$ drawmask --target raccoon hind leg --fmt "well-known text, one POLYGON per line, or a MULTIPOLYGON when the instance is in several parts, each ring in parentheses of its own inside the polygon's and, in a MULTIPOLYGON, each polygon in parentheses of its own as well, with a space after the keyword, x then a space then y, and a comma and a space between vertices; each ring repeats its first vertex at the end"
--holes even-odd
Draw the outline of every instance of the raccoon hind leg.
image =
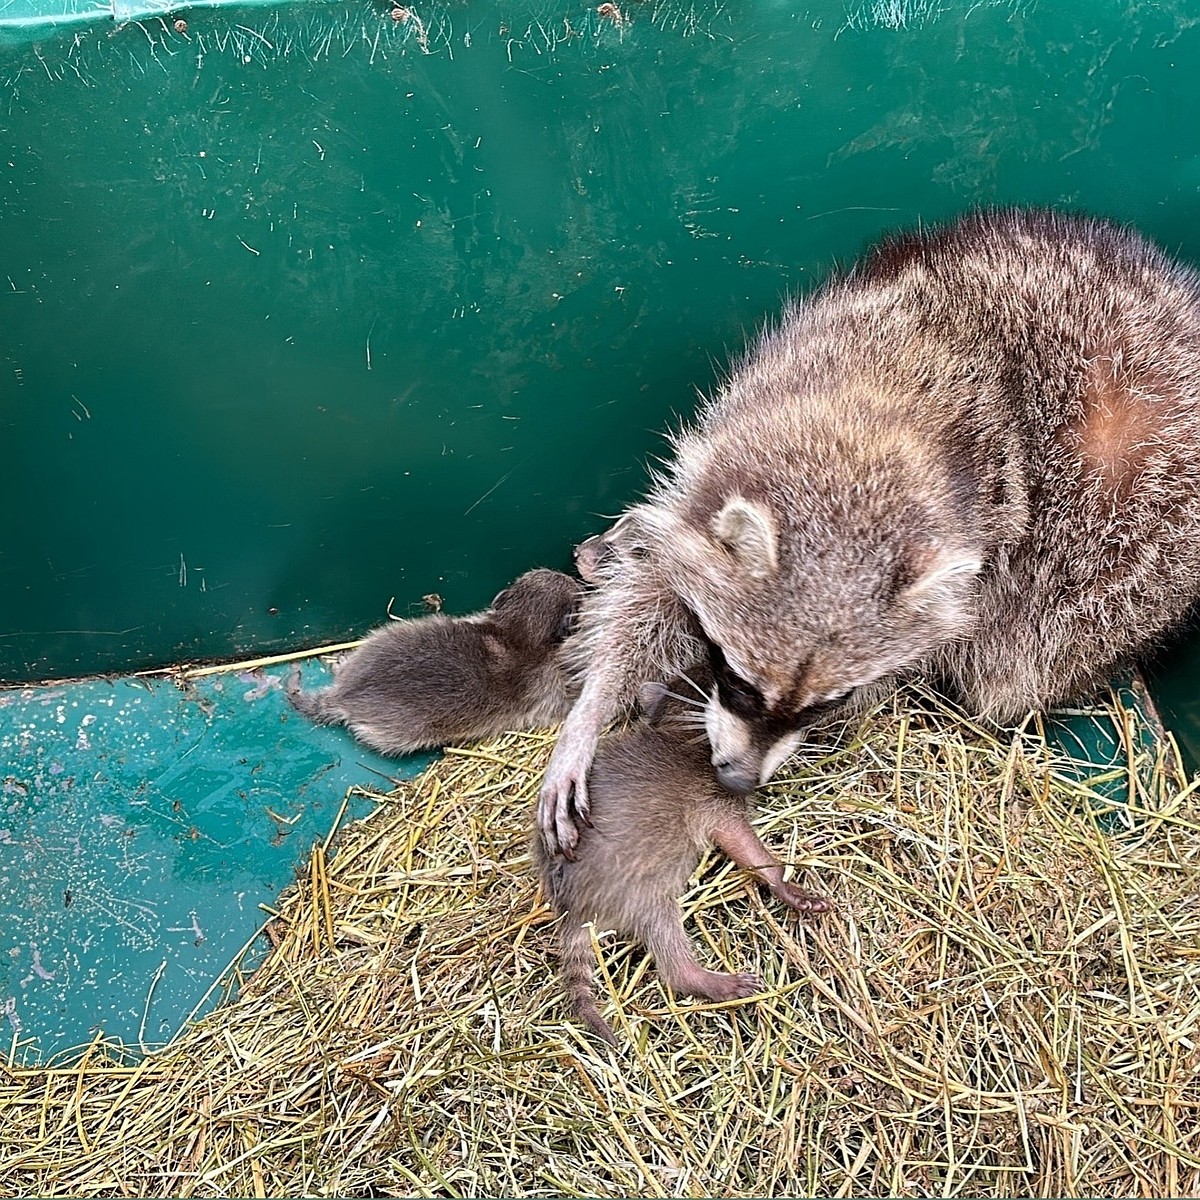
POLYGON ((328 688, 306 691, 301 688, 301 672, 298 663, 290 672, 284 684, 284 694, 293 708, 315 724, 326 725, 338 725, 344 723, 344 717, 340 710, 330 703, 330 694, 334 689, 328 688))
POLYGON ((831 911, 834 905, 828 898, 784 880, 782 867, 778 860, 766 847, 753 829, 745 812, 724 814, 712 834, 715 844, 738 866, 754 874, 772 893, 775 897, 798 913, 821 913, 831 911))
POLYGON ((678 903, 669 899, 642 915, 638 931, 662 979, 676 994, 697 996, 717 1002, 750 996, 761 990, 760 980, 752 973, 731 973, 710 971, 702 967, 696 959, 692 944, 684 929, 678 903))

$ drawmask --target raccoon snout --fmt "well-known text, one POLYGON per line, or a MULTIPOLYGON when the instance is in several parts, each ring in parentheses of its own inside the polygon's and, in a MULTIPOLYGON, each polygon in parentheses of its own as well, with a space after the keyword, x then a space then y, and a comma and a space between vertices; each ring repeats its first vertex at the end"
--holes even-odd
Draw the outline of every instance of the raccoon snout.
POLYGON ((725 791, 741 796, 749 795, 758 785, 758 774, 733 760, 725 760, 713 763, 718 782, 725 791))

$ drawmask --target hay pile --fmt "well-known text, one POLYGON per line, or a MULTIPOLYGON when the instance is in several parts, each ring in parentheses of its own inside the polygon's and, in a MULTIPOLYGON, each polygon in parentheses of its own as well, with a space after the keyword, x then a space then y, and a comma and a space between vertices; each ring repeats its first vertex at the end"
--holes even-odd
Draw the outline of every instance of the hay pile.
POLYGON ((552 740, 547 735, 511 736, 479 749, 453 752, 314 858, 270 925, 276 949, 235 1001, 138 1066, 119 1065, 98 1046, 70 1070, 0 1069, 0 1194, 146 1195, 417 1194, 458 1195, 1175 1195, 1200 1193, 1200 1008, 1199 805, 1163 752, 1151 762, 1127 712, 1118 715, 1136 761, 1116 769, 1137 787, 1127 818, 1033 732, 1000 743, 912 695, 869 717, 860 732, 815 748, 764 800, 760 826, 769 845, 796 864, 802 882, 829 891, 840 911, 803 925, 715 857, 684 899, 703 960, 761 972, 766 994, 722 1007, 672 1002, 641 955, 605 938, 607 1007, 627 1048, 614 1055, 566 1021, 551 960, 552 926, 528 873, 523 829, 552 740))

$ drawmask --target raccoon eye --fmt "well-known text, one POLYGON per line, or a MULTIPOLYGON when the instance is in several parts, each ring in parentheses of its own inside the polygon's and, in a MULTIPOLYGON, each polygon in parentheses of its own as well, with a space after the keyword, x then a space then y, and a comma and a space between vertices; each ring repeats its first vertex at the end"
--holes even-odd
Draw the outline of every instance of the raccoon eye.
POLYGON ((806 707, 802 714, 806 722, 810 722, 837 708, 848 699, 855 689, 849 688, 831 695, 806 707))
POLYGON ((723 705, 731 711, 742 717, 751 718, 759 716, 764 708, 764 701, 760 692, 730 669, 719 646, 710 642, 710 658, 719 697, 723 705))
POLYGON ((764 706, 761 694, 736 676, 730 674, 717 680, 718 695, 726 708, 744 718, 756 718, 761 715, 764 706))
POLYGON ((723 706, 740 716, 749 719, 755 719, 761 716, 765 709, 765 701, 760 691, 733 671, 729 666, 721 647, 704 633, 697 618, 696 623, 708 651, 709 659, 720 700, 723 706))

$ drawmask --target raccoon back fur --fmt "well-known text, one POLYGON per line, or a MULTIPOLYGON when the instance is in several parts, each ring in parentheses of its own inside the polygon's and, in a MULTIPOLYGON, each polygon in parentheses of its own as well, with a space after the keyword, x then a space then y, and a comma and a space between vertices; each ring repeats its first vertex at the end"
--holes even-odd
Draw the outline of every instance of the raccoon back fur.
POLYGON ((314 691, 300 691, 298 670, 289 678, 285 691, 294 708, 318 724, 345 724, 359 741, 389 756, 452 743, 477 740, 509 730, 553 724, 569 710, 572 696, 560 649, 572 628, 582 587, 576 579, 556 571, 540 569, 525 573, 497 596, 485 613, 453 618, 438 614, 393 623, 373 632, 339 664, 332 686, 314 691))
POLYGON ((744 789, 770 776, 816 717, 917 674, 945 687, 974 713, 1003 723, 1080 695, 1178 621, 1200 588, 1200 279, 1135 232, 1101 220, 1034 209, 974 213, 946 226, 885 239, 850 269, 793 306, 755 342, 693 424, 673 437, 673 457, 635 513, 646 556, 618 558, 584 608, 579 648, 586 668, 580 697, 565 724, 541 793, 541 825, 550 845, 569 849, 587 805, 586 774, 600 729, 634 694, 638 678, 667 676, 692 654, 695 633, 709 650, 717 678, 706 717, 714 765, 725 786, 744 789))

